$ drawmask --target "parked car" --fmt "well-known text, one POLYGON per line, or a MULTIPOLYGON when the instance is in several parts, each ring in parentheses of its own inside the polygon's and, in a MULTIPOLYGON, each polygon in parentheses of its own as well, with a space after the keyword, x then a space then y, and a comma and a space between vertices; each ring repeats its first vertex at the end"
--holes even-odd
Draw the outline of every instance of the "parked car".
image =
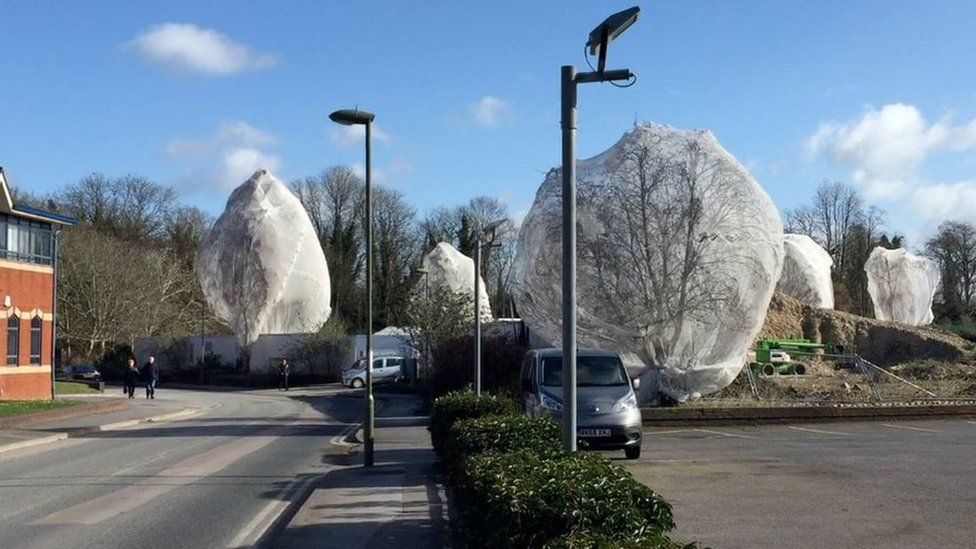
MULTIPOLYGON (((641 453, 642 439, 642 422, 634 389, 639 388, 639 379, 631 381, 618 353, 599 349, 578 349, 577 365, 577 436, 585 445, 585 449, 624 450, 627 459, 638 459, 641 453)), ((532 350, 526 353, 522 362, 521 375, 520 407, 523 413, 536 417, 548 416, 561 420, 563 407, 562 386, 562 349, 551 348, 532 350)))
POLYGON ((64 367, 63 371, 64 377, 71 379, 76 379, 97 381, 101 380, 101 374, 94 365, 69 365, 64 367))
MULTIPOLYGON (((391 357, 377 357, 373 359, 372 378, 373 384, 396 383, 403 379, 404 375, 403 369, 406 359, 400 355, 391 357)), ((351 367, 343 372, 341 381, 344 386, 356 388, 362 388, 366 382, 366 359, 359 359, 351 367)))

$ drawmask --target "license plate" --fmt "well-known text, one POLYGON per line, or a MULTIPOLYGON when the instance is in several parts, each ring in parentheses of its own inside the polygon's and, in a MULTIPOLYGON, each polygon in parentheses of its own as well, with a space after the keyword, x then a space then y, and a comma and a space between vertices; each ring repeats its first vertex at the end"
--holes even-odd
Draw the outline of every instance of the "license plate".
POLYGON ((578 430, 578 436, 583 437, 611 437, 611 430, 607 428, 582 428, 578 430))

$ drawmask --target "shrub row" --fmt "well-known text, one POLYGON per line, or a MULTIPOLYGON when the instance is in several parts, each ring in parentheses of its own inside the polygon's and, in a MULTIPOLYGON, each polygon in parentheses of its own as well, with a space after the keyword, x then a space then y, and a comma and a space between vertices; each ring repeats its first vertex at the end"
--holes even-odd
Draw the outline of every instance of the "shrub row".
POLYGON ((649 488, 636 481, 628 471, 597 454, 561 452, 560 425, 552 420, 517 416, 511 403, 488 396, 479 397, 466 391, 446 394, 435 401, 431 418, 432 441, 451 481, 460 541, 468 547, 529 548, 608 548, 633 549, 681 547, 666 536, 674 527, 671 506, 649 488))
POLYGON ((435 400, 431 410, 429 430, 431 434, 432 445, 439 458, 444 459, 445 446, 450 434, 450 430, 454 423, 460 420, 496 415, 515 414, 516 408, 512 402, 488 395, 477 396, 471 390, 464 390, 446 393, 435 400))
POLYGON ((646 486, 639 483, 625 470, 599 455, 581 452, 544 456, 527 450, 509 453, 490 452, 468 456, 454 485, 462 534, 470 547, 545 547, 567 536, 580 547, 587 537, 664 547, 667 540, 666 533, 674 528, 671 506, 646 486))

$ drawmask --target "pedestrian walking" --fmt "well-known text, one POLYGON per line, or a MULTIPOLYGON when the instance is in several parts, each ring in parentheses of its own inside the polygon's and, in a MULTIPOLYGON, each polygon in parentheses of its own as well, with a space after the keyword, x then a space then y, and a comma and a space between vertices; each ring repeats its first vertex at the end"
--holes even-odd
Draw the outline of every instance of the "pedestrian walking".
POLYGON ((289 391, 288 381, 288 377, 290 372, 290 366, 287 361, 287 359, 282 359, 278 367, 278 389, 280 390, 289 391))
POLYGON ((129 399, 134 398, 134 393, 135 387, 139 380, 140 372, 136 366, 134 358, 130 357, 127 361, 127 365, 123 375, 123 379, 125 387, 125 391, 129 399))
POLYGON ((155 399, 155 387, 158 381, 159 375, 158 365, 156 364, 154 356, 149 356, 147 361, 142 368, 141 375, 146 388, 146 399, 155 399))

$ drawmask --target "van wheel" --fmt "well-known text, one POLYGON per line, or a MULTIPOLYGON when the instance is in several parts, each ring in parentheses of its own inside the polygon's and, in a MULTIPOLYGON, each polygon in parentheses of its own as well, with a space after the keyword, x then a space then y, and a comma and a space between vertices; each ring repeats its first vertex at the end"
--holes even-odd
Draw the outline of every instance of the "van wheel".
POLYGON ((631 460, 635 460, 640 458, 641 453, 641 449, 640 445, 635 447, 631 447, 625 448, 625 455, 627 459, 631 460))
POLYGON ((355 388, 361 388, 364 386, 364 382, 361 379, 357 378, 352 380, 352 387, 355 388))

